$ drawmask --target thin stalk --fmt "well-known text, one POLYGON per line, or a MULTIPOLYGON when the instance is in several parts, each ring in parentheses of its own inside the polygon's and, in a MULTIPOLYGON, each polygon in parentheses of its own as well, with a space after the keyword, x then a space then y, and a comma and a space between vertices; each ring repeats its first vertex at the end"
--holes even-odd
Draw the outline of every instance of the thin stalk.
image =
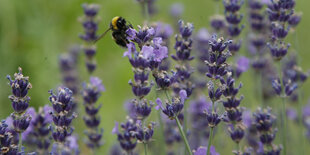
POLYGON ((213 126, 210 130, 210 133, 208 142, 207 155, 210 155, 210 149, 212 142, 213 132, 214 128, 213 126))
MULTIPOLYGON (((301 148, 300 151, 301 155, 305 154, 304 153, 304 142, 305 138, 303 134, 304 132, 303 124, 302 111, 303 107, 302 104, 303 106, 302 99, 302 92, 300 86, 301 88, 301 83, 299 83, 298 88, 298 106, 299 116, 298 120, 300 132, 299 133, 302 150, 301 148)), ((299 50, 299 44, 298 37, 296 29, 294 31, 295 49, 297 52, 301 52, 299 50)), ((297 65, 300 65, 301 63, 301 58, 300 54, 297 54, 297 65)))
MULTIPOLYGON (((298 91, 298 109, 299 113, 298 111, 299 116, 298 120, 300 132, 299 133, 300 139, 299 139, 301 142, 301 147, 300 151, 301 155, 304 155, 304 142, 305 138, 303 132, 304 134, 303 120, 302 111, 303 107, 302 98, 302 91, 300 87, 299 87, 297 91, 298 91)), ((301 86, 301 84, 298 85, 301 86)))
POLYGON ((20 131, 19 135, 19 139, 18 148, 19 152, 21 152, 22 144, 22 133, 20 131))
POLYGON ((144 142, 144 154, 147 155, 147 144, 148 143, 144 142))
MULTIPOLYGON (((185 134, 187 135, 187 109, 188 107, 186 103, 185 104, 186 100, 184 103, 184 114, 183 112, 184 115, 183 126, 185 134)), ((184 152, 186 152, 186 148, 184 146, 184 152)))
POLYGON ((236 147, 238 154, 240 151, 240 144, 239 143, 240 142, 236 143, 236 147))
POLYGON ((263 88, 262 81, 262 73, 263 72, 259 71, 257 77, 257 92, 259 96, 259 101, 260 103, 259 104, 263 106, 261 107, 266 107, 265 103, 263 101, 263 90, 262 86, 263 88))
MULTIPOLYGON (((144 140, 143 141, 144 149, 144 151, 145 155, 147 155, 147 142, 144 140)), ((145 119, 143 119, 142 122, 142 127, 146 126, 145 125, 145 119)), ((146 135, 144 134, 143 138, 144 139, 146 138, 144 136, 146 135)))
POLYGON ((167 98, 170 103, 171 101, 171 99, 170 98, 167 90, 163 91, 165 92, 166 98, 167 98))
MULTIPOLYGON (((209 138, 208 141, 207 155, 210 155, 210 148, 212 143, 213 133, 214 127, 211 127, 210 132, 209 138)), ((212 108, 212 114, 214 111, 215 102, 213 99, 212 101, 212 105, 211 110, 212 108)))
POLYGON ((175 119, 177 123, 179 131, 180 132, 184 142, 186 146, 187 150, 189 154, 190 155, 192 155, 192 152, 187 139, 185 135, 180 122, 177 116, 176 115, 175 119))
MULTIPOLYGON (((161 111, 159 110, 158 109, 157 114, 160 127, 161 134, 160 135, 159 149, 159 153, 162 154, 162 152, 167 152, 165 151, 166 149, 166 145, 162 145, 165 144, 164 139, 164 124, 161 117, 161 111)), ((156 93, 156 98, 158 97, 158 93, 156 93)))
POLYGON ((287 126, 286 122, 287 122, 286 112, 286 108, 285 97, 282 97, 282 121, 283 129, 282 136, 283 150, 283 154, 286 155, 286 144, 287 136, 286 138, 287 130, 287 126))
POLYGON ((149 15, 148 4, 148 0, 144 0, 142 6, 143 4, 143 8, 144 12, 143 10, 146 20, 149 21, 149 15))
POLYGON ((216 0, 215 5, 215 13, 218 14, 219 14, 219 2, 220 1, 216 0))

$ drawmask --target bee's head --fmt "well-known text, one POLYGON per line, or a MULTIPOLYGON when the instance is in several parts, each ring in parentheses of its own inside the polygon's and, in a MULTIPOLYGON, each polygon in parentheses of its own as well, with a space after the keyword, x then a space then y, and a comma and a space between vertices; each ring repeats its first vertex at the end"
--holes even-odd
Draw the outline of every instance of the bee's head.
POLYGON ((126 20, 124 18, 117 16, 113 18, 111 22, 110 26, 112 30, 123 30, 127 29, 126 22, 126 20))

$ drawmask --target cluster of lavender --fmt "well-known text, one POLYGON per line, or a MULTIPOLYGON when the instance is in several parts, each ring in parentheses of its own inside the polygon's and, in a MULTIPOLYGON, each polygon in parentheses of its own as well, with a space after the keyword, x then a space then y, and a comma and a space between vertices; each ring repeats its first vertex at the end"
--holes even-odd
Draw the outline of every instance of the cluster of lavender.
POLYGON ((92 73, 96 68, 96 62, 94 58, 94 57, 96 53, 96 47, 94 44, 94 42, 98 39, 98 35, 96 34, 98 27, 98 19, 96 19, 96 15, 97 15, 99 9, 99 5, 93 4, 83 4, 82 6, 84 10, 84 14, 86 14, 81 18, 81 22, 83 26, 84 30, 84 34, 80 35, 80 38, 85 42, 83 46, 83 49, 86 56, 86 66, 89 73, 92 73))
POLYGON ((272 33, 271 38, 271 42, 268 42, 267 46, 268 46, 272 56, 275 61, 279 61, 279 78, 272 80, 272 85, 277 95, 281 97, 283 103, 282 110, 282 114, 283 118, 281 122, 283 127, 282 136, 284 148, 283 151, 285 155, 287 151, 286 144, 287 139, 286 136, 287 129, 286 120, 286 107, 285 98, 292 95, 298 85, 288 78, 283 76, 285 75, 282 69, 281 62, 282 58, 288 53, 288 49, 290 46, 290 44, 285 42, 285 38, 286 38, 292 25, 296 27, 299 22, 300 18, 296 19, 291 19, 297 17, 292 15, 294 14, 295 0, 284 0, 274 1, 272 0, 267 9, 268 17, 271 24, 271 31, 272 33))
POLYGON ((249 52, 253 55, 252 67, 258 71, 260 71, 265 67, 265 63, 266 59, 264 56, 265 52, 266 42, 268 36, 265 35, 268 34, 268 26, 263 9, 264 5, 261 1, 257 0, 250 0, 248 4, 249 19, 248 20, 250 24, 251 31, 248 37, 249 37, 249 41, 248 48, 249 52))
POLYGON ((225 108, 224 121, 228 123, 228 130, 230 134, 231 139, 237 144, 237 147, 236 154, 242 154, 242 152, 239 147, 240 142, 244 136, 245 132, 245 127, 242 121, 242 114, 243 110, 240 106, 241 100, 242 102, 243 96, 237 98, 238 93, 240 88, 241 88, 242 84, 240 83, 238 87, 235 87, 235 81, 230 74, 227 78, 225 81, 222 77, 221 79, 221 83, 225 88, 223 91, 223 96, 225 96, 226 100, 227 101, 223 101, 223 105, 225 108))
POLYGON ((259 154, 265 154, 280 155, 281 147, 278 146, 273 143, 274 140, 276 136, 277 129, 273 129, 272 127, 274 123, 276 118, 272 115, 271 110, 270 108, 266 109, 259 109, 253 114, 254 118, 254 125, 256 128, 259 134, 259 139, 263 146, 261 146, 261 147, 258 151, 259 154))
POLYGON ((53 119, 51 115, 52 107, 45 105, 44 107, 40 107, 38 113, 36 113, 35 109, 31 107, 27 111, 33 117, 29 126, 22 136, 24 141, 38 154, 42 155, 49 154, 49 149, 51 142, 50 127, 50 123, 52 123, 53 119))
POLYGON ((190 78, 193 71, 193 69, 190 65, 190 61, 194 59, 194 58, 191 54, 193 40, 191 36, 194 29, 194 27, 192 23, 184 23, 181 19, 178 24, 179 24, 179 32, 180 33, 175 36, 176 42, 174 48, 176 50, 176 54, 175 55, 171 55, 172 59, 173 59, 178 63, 175 67, 176 71, 175 81, 172 86, 174 91, 176 94, 180 92, 181 89, 186 90, 186 93, 188 97, 191 95, 194 87, 194 85, 191 81, 190 78))
MULTIPOLYGON (((207 122, 205 111, 210 111, 211 109, 211 102, 207 101, 206 97, 202 96, 199 97, 199 98, 191 102, 190 105, 189 109, 191 126, 191 132, 189 140, 191 145, 191 148, 198 148, 201 146, 206 146, 206 144, 207 144, 205 140, 209 138, 210 130, 210 128, 208 128, 208 120, 207 122)), ((211 148, 213 147, 212 145, 211 148)))
MULTIPOLYGON (((72 134, 74 129, 71 126, 72 120, 77 117, 75 113, 72 110, 73 104, 72 99, 73 101, 72 95, 73 95, 71 90, 65 87, 59 87, 55 95, 52 90, 50 91, 51 97, 50 95, 49 99, 52 104, 53 110, 53 112, 51 112, 53 119, 54 127, 52 130, 52 136, 55 142, 52 151, 52 153, 57 154, 61 154, 70 153, 74 154, 75 150, 71 150, 70 147, 71 142, 70 144, 69 138, 72 134)), ((78 152, 75 153, 78 154, 78 152)))
POLYGON ((208 71, 205 75, 210 79, 207 85, 208 93, 209 97, 212 102, 212 105, 211 110, 207 111, 206 112, 207 117, 208 125, 210 128, 210 133, 208 145, 208 155, 212 144, 213 133, 214 129, 220 122, 222 118, 217 114, 216 109, 217 104, 221 98, 221 97, 223 93, 223 89, 219 84, 217 80, 219 80, 227 75, 227 72, 228 66, 226 62, 227 58, 231 55, 229 51, 225 52, 225 51, 227 47, 232 41, 225 41, 224 38, 219 38, 218 39, 216 35, 213 35, 209 42, 210 46, 209 55, 209 59, 205 62, 208 67, 208 71))
POLYGON ((290 25, 288 22, 290 18, 294 13, 295 1, 293 0, 282 0, 276 1, 272 0, 267 9, 268 17, 272 25, 271 27, 272 37, 272 42, 268 44, 272 57, 276 60, 281 60, 287 53, 290 46, 290 44, 289 43, 285 43, 284 40, 288 34, 288 33, 290 29, 290 25))
POLYGON ((148 16, 150 15, 151 16, 157 13, 157 9, 155 5, 156 0, 135 0, 139 3, 140 3, 142 10, 142 14, 146 17, 144 18, 149 18, 148 16))
POLYGON ((17 146, 14 142, 14 138, 11 131, 9 130, 8 126, 4 120, 2 120, 0 124, 0 153, 5 155, 12 154, 16 154, 18 153, 18 149, 17 146))
POLYGON ((28 90, 32 88, 32 86, 29 81, 29 77, 25 77, 22 73, 22 69, 18 68, 19 72, 14 74, 14 79, 12 79, 8 74, 7 78, 10 80, 9 85, 11 86, 12 90, 12 95, 9 96, 10 101, 11 99, 13 109, 14 111, 11 115, 13 122, 14 131, 19 134, 18 151, 21 151, 22 143, 22 134, 28 127, 32 118, 29 114, 25 113, 29 105, 30 97, 26 95, 28 94, 28 90))
POLYGON ((72 46, 69 50, 69 52, 61 55, 59 59, 59 66, 61 73, 62 77, 63 85, 68 88, 73 92, 74 99, 73 104, 73 108, 75 111, 78 103, 78 101, 77 100, 80 88, 80 81, 78 74, 79 74, 78 69, 78 60, 80 53, 80 47, 76 45, 77 46, 72 46))
MULTIPOLYGON (((129 50, 124 53, 124 56, 127 56, 131 65, 132 65, 134 74, 134 81, 130 80, 129 83, 132 87, 132 91, 136 98, 131 100, 129 104, 133 105, 131 116, 134 118, 128 118, 126 125, 121 125, 123 132, 130 134, 128 138, 124 137, 120 133, 115 130, 122 148, 127 152, 132 152, 136 145, 137 141, 143 143, 146 152, 147 144, 152 138, 154 130, 154 123, 151 122, 146 128, 145 121, 150 114, 153 103, 145 98, 150 92, 153 85, 154 85, 152 81, 149 81, 149 75, 152 71, 154 76, 158 71, 158 69, 162 62, 168 55, 168 51, 167 47, 163 45, 162 37, 155 37, 155 29, 151 27, 144 26, 137 31, 134 29, 128 29, 126 33, 130 42, 127 46, 129 50), (138 45, 139 50, 135 49, 138 45)), ((159 78, 155 81, 158 83, 165 84, 166 82, 159 79, 159 78)))
POLYGON ((228 47, 229 51, 234 55, 235 54, 240 50, 241 44, 241 40, 239 40, 237 39, 241 32, 244 27, 244 25, 239 25, 243 17, 243 16, 240 12, 241 6, 243 5, 244 1, 242 0, 224 0, 223 2, 225 10, 225 14, 226 20, 228 24, 227 31, 229 38, 234 40, 228 47))
POLYGON ((88 129, 85 133, 88 137, 87 146, 92 149, 99 148, 102 144, 101 140, 103 132, 103 128, 99 128, 100 120, 98 113, 101 107, 101 105, 100 104, 97 108, 95 104, 101 95, 101 93, 106 90, 102 84, 102 81, 97 77, 90 77, 90 83, 86 85, 84 83, 82 95, 83 97, 86 115, 84 118, 84 121, 88 129))

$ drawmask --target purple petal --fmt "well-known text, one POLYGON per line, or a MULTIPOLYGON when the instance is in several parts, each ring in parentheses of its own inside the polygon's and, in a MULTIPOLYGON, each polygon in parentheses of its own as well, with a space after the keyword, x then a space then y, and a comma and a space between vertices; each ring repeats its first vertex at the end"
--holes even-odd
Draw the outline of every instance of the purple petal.
POLYGON ((127 36, 128 35, 127 39, 132 40, 133 40, 137 37, 136 36, 137 31, 135 29, 129 28, 126 32, 127 36))
POLYGON ((201 42, 208 42, 211 37, 211 36, 207 29, 206 28, 202 28, 198 31, 197 35, 197 39, 201 42))
POLYGON ((127 44, 127 47, 128 51, 126 51, 123 53, 123 57, 128 56, 126 57, 130 58, 132 57, 132 53, 133 55, 136 51, 136 48, 134 43, 133 42, 129 42, 131 43, 127 44))
POLYGON ((13 118, 10 116, 8 116, 5 120, 5 122, 8 126, 8 128, 13 129, 13 118))
POLYGON ((213 155, 220 155, 218 152, 217 153, 214 146, 211 146, 210 149, 210 154, 213 155))
POLYGON ((90 81, 91 85, 95 86, 99 91, 104 92, 105 90, 105 88, 103 84, 102 85, 102 80, 97 77, 90 77, 90 81))
POLYGON ((205 147, 201 147, 201 146, 195 151, 194 155, 206 155, 207 151, 207 148, 205 147))
POLYGON ((112 134, 118 134, 119 132, 119 123, 117 122, 115 122, 115 125, 113 129, 112 130, 112 134))
POLYGON ((168 57, 168 48, 165 46, 161 46, 157 49, 154 49, 154 54, 156 59, 154 59, 158 62, 160 62, 164 59, 168 57))
POLYGON ((154 58, 154 53, 153 52, 154 48, 151 46, 143 46, 141 51, 143 55, 144 58, 146 59, 150 59, 154 58))
POLYGON ((247 110, 243 112, 242 119, 244 124, 248 127, 250 127, 252 124, 252 120, 251 115, 252 117, 251 111, 247 110))
POLYGON ((244 72, 248 70, 250 61, 247 57, 242 56, 238 58, 237 63, 237 68, 242 72, 244 72))
POLYGON ((149 36, 154 36, 155 34, 155 29, 152 27, 148 29, 147 32, 149 36))
POLYGON ((36 112, 34 108, 32 107, 31 107, 27 109, 26 114, 30 115, 33 119, 34 118, 36 117, 36 112))
POLYGON ((286 111, 287 117, 291 120, 296 120, 297 118, 297 113, 296 109, 292 108, 288 108, 286 111))
POLYGON ((78 140, 76 136, 69 136, 67 139, 69 146, 69 148, 73 150, 78 151, 79 147, 78 142, 78 140))
POLYGON ((161 109, 159 108, 163 109, 163 107, 162 102, 160 98, 157 98, 156 100, 156 104, 159 105, 154 108, 157 110, 161 109))
POLYGON ((183 104, 186 98, 187 98, 187 94, 185 90, 183 88, 181 91, 180 89, 179 95, 181 99, 181 101, 183 104))
POLYGON ((184 10, 184 7, 182 3, 175 3, 171 5, 170 12, 172 16, 176 17, 180 17, 184 10))
POLYGON ((153 38, 153 42, 155 46, 161 46, 162 42, 163 42, 161 37, 155 37, 157 38, 153 38))
POLYGON ((50 114, 53 110, 51 106, 47 105, 46 104, 43 108, 43 109, 45 116, 45 121, 48 123, 52 122, 52 115, 50 114))

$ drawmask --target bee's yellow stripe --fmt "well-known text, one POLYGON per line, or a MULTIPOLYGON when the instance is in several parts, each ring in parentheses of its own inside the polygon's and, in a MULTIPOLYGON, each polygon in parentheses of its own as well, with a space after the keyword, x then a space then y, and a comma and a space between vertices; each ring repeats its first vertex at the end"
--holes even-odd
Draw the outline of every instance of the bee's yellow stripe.
POLYGON ((112 19, 112 23, 113 29, 117 30, 118 29, 117 26, 117 21, 119 18, 119 16, 117 16, 112 19))

